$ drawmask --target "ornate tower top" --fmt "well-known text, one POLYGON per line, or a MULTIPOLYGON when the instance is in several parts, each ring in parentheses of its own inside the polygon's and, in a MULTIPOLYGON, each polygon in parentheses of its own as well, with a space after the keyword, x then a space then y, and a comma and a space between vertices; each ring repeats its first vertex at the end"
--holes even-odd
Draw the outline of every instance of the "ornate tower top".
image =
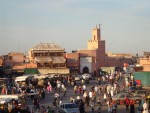
POLYGON ((96 24, 96 26, 97 27, 93 28, 92 33, 92 40, 95 40, 100 41, 101 40, 100 27, 100 23, 98 28, 96 24))

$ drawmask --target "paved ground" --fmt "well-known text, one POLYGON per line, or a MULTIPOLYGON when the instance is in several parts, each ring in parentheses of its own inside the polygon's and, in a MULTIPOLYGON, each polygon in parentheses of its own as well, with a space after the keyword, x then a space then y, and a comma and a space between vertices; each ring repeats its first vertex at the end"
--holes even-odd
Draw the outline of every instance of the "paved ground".
MULTIPOLYGON (((43 106, 48 106, 53 107, 52 104, 53 99, 54 97, 54 93, 50 94, 52 93, 46 93, 46 97, 45 99, 41 99, 40 102, 40 106, 45 105, 43 106)), ((63 102, 69 102, 70 97, 75 97, 78 95, 75 95, 73 90, 73 86, 69 86, 68 88, 67 86, 67 92, 66 97, 63 97, 63 102)), ((125 105, 118 105, 117 113, 128 113, 130 112, 125 110, 125 105)), ((90 87, 93 85, 97 85, 96 81, 94 80, 90 81, 90 84, 85 85, 87 86, 87 90, 89 91, 90 87)), ((105 104, 103 104, 102 109, 102 113, 108 113, 107 109, 107 105, 105 104)), ((32 101, 34 100, 29 99, 27 104, 28 104, 30 108, 34 108, 33 107, 32 101)), ((86 107, 85 109, 87 113, 92 113, 91 110, 91 109, 89 106, 88 108, 86 107)), ((136 105, 135 104, 135 109, 137 109, 136 107, 138 106, 136 105)), ((95 112, 93 113, 96 113, 97 112, 95 108, 95 112)), ((77 84, 80 84, 80 82, 77 82, 77 84)), ((39 112, 34 112, 37 113, 41 113, 39 112)), ((62 96, 62 92, 60 95, 62 96)), ((35 111, 35 109, 32 110, 35 111)), ((80 96, 82 96, 81 94, 80 96)))

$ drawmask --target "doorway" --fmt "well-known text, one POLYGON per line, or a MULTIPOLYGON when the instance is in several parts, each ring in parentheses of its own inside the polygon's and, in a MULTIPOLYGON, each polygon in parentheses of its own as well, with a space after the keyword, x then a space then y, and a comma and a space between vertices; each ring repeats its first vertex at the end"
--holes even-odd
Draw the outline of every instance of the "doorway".
POLYGON ((85 73, 89 73, 89 71, 88 67, 84 67, 83 70, 83 75, 85 73))

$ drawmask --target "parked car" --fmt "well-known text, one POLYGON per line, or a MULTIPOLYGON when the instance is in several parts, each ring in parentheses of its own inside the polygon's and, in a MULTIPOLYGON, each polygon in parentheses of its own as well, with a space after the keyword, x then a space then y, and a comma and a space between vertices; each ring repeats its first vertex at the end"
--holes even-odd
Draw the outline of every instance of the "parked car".
POLYGON ((135 96, 146 96, 146 95, 150 94, 150 90, 142 89, 141 90, 137 90, 134 92, 130 94, 133 94, 135 96))
POLYGON ((142 96, 134 96, 131 94, 127 92, 122 92, 116 95, 112 96, 112 100, 116 102, 118 104, 124 104, 125 102, 125 97, 129 98, 129 100, 133 100, 136 104, 139 104, 142 98, 140 97, 142 96))
POLYGON ((82 76, 84 80, 87 79, 92 79, 92 78, 91 74, 87 73, 83 74, 82 76))
POLYGON ((77 75, 73 75, 75 81, 79 81, 83 79, 83 77, 79 74, 75 74, 77 75))
POLYGON ((70 102, 68 103, 62 103, 62 104, 58 106, 58 112, 61 113, 79 113, 78 105, 75 103, 70 102))

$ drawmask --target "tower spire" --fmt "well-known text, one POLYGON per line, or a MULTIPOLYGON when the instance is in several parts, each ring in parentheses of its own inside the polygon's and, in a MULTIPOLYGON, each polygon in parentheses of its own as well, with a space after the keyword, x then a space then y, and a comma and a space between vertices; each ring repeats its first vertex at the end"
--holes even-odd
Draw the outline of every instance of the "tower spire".
POLYGON ((101 40, 100 31, 100 23, 98 28, 96 24, 96 29, 95 27, 92 31, 92 40, 96 40, 100 41, 101 40))
POLYGON ((99 26, 99 30, 101 26, 101 25, 100 23, 99 26))

